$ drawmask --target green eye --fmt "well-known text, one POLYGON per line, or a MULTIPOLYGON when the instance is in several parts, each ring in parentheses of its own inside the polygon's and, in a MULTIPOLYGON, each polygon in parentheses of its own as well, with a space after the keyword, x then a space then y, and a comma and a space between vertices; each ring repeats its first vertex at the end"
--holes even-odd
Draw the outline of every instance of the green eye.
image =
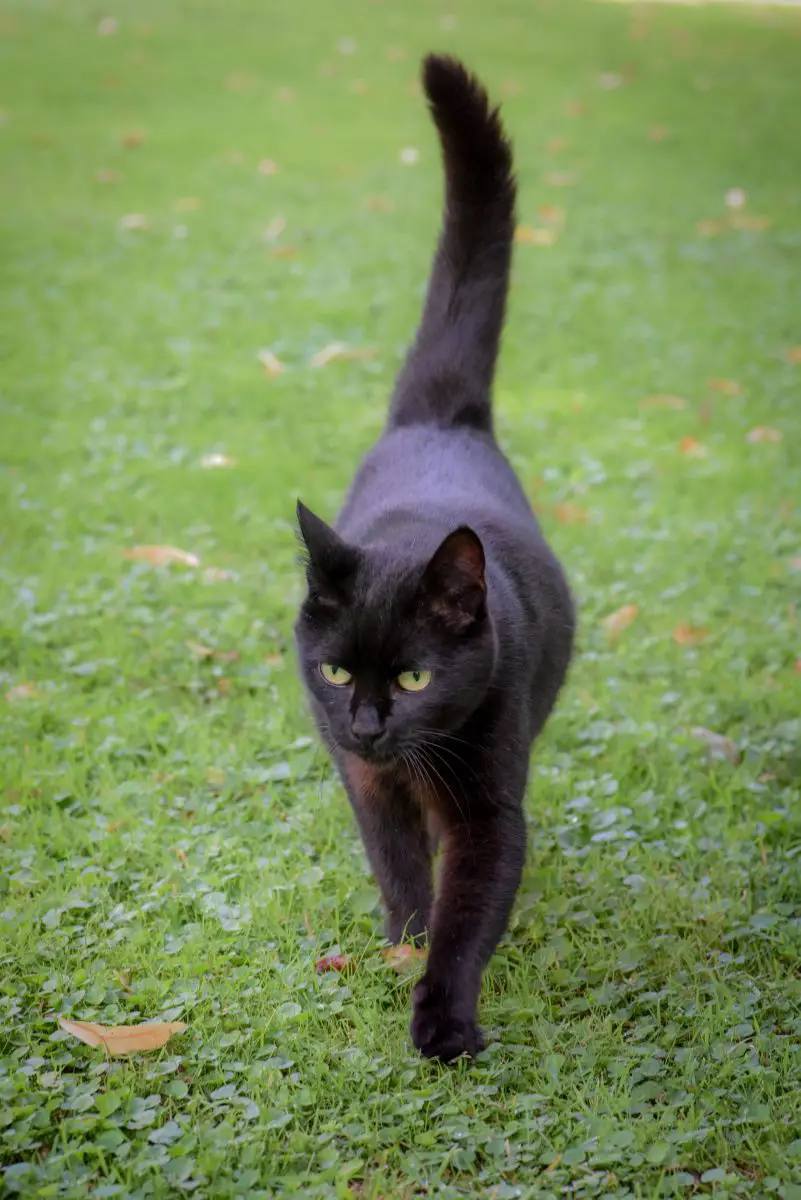
POLYGON ((324 680, 329 684, 336 687, 340 687, 345 686, 350 683, 353 676, 342 667, 330 664, 321 663, 319 667, 320 673, 324 680))
POLYGON ((413 670, 401 673, 397 678, 396 682, 401 689, 408 692, 419 692, 425 689, 430 683, 433 673, 429 670, 413 670))

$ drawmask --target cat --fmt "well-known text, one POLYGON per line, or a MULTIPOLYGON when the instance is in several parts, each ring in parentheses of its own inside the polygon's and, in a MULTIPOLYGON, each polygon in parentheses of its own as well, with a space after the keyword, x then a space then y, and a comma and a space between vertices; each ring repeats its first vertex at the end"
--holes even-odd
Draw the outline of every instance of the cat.
POLYGON ((567 672, 573 641, 574 609, 564 572, 542 536, 528 500, 493 434, 491 388, 504 320, 515 224, 515 184, 510 143, 480 81, 454 58, 430 54, 422 64, 422 82, 441 143, 445 180, 444 217, 419 328, 396 383, 384 432, 361 464, 333 528, 298 501, 297 514, 309 586, 295 626, 299 665, 315 721, 345 784, 386 909, 388 938, 429 944, 425 972, 413 992, 412 1041, 423 1054, 446 1062, 484 1048, 476 1012, 483 970, 506 928, 525 859, 524 807, 531 745, 548 717, 567 672), (442 857, 436 896, 432 884, 432 855, 439 844, 442 857))

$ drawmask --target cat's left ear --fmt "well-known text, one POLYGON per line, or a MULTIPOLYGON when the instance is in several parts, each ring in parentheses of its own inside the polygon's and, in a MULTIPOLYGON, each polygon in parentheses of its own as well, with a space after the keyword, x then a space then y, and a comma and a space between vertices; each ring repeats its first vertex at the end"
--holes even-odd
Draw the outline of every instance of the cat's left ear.
POLYGON ((307 577, 311 594, 324 603, 335 604, 345 599, 348 585, 356 570, 359 562, 359 551, 348 544, 328 525, 298 500, 297 505, 297 516, 300 533, 307 552, 307 577))
POLYGON ((458 633, 466 632, 485 615, 486 603, 485 557, 481 540, 471 528, 463 526, 448 535, 435 552, 424 571, 421 587, 423 600, 428 610, 452 631, 458 633))

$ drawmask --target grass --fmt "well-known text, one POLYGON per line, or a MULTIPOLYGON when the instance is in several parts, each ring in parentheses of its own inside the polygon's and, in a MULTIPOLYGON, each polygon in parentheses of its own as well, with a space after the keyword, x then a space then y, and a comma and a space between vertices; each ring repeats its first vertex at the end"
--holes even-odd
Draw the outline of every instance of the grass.
POLYGON ((529 1, 282 5, 251 0, 91 3, 7 3, 0 18, 2 270, 0 326, 4 492, 0 570, 1 651, 0 1142, 6 1194, 36 1197, 463 1197, 801 1196, 801 672, 799 668, 799 389, 801 226, 799 14, 529 1), (518 150, 523 224, 555 228, 566 217, 555 245, 520 245, 497 397, 499 431, 573 580, 581 608, 580 652, 559 708, 535 754, 529 800, 530 860, 512 926, 487 975, 481 1013, 491 1044, 477 1062, 444 1069, 418 1058, 407 1039, 410 983, 383 962, 377 899, 343 793, 315 745, 293 668, 290 629, 300 589, 292 522, 295 496, 331 516, 360 454, 380 430, 388 390, 416 316, 439 213, 440 180, 434 139, 413 84, 419 54, 442 46, 464 55, 501 97, 518 150), (108 1062, 57 1029, 58 1016, 118 1023, 184 1018, 188 1030, 157 1055, 108 1062), (136 544, 172 544, 200 557, 201 567, 155 567, 123 557, 136 544), (334 340, 377 353, 312 369, 308 359, 334 340), (339 951, 356 961, 349 975, 314 970, 319 957, 339 951), (615 637, 601 621, 631 604, 637 618, 615 637), (287 367, 269 379, 256 357, 268 347, 287 367), (237 458, 236 467, 203 470, 199 459, 216 452, 237 458), (700 727, 726 737, 721 754, 690 732, 700 727), (724 207, 730 188, 746 190, 746 208, 724 207), (147 229, 119 228, 128 214, 147 217, 147 229), (97 34, 100 17, 116 17, 116 32, 97 34))

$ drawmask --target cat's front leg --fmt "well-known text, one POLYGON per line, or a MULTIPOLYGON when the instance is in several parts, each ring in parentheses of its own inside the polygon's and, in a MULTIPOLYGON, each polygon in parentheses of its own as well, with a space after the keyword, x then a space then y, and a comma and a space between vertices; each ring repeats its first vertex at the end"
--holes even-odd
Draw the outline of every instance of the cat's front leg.
POLYGON ((473 1056, 483 1048, 483 1038, 477 1020, 477 1006, 483 970, 507 925, 509 914, 520 880, 525 854, 525 824, 520 806, 479 820, 449 824, 444 837, 442 875, 432 917, 431 947, 424 976, 414 989, 411 1034, 415 1046, 425 1055, 448 1062, 464 1053, 473 1056))
POLYGON ((433 900, 429 830, 419 804, 409 791, 405 777, 394 765, 384 768, 366 762, 349 753, 341 758, 341 768, 347 791, 359 825, 369 862, 380 888, 386 911, 386 935, 394 944, 408 939, 422 945, 426 938, 433 900))

